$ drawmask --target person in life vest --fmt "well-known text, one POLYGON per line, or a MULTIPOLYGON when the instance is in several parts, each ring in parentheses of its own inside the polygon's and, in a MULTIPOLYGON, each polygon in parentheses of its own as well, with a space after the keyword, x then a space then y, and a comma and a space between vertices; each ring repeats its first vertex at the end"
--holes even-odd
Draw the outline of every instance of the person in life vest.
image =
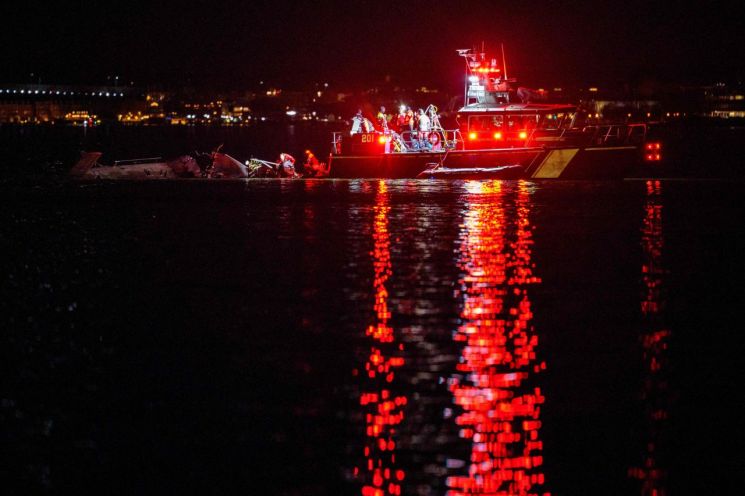
POLYGON ((325 163, 320 163, 313 153, 309 150, 306 150, 305 153, 306 157, 306 161, 303 168, 305 177, 326 177, 329 171, 325 163))
POLYGON ((378 113, 376 117, 378 124, 381 130, 384 132, 388 131, 388 126, 386 110, 384 106, 381 106, 378 113))
POLYGON ((391 135, 391 143, 393 146, 393 152, 402 152, 407 150, 408 148, 404 140, 400 134, 392 130, 391 135))
POLYGON ((289 154, 285 153, 281 153, 279 156, 277 173, 279 177, 284 177, 293 178, 298 176, 295 170, 294 166, 295 162, 295 158, 289 154))

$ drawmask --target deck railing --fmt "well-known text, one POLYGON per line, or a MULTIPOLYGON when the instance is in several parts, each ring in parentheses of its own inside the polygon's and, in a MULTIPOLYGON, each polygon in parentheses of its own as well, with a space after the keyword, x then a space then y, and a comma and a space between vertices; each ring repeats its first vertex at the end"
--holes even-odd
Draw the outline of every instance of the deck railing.
MULTIPOLYGON (((636 124, 607 124, 591 125, 578 128, 548 129, 533 129, 524 141, 522 146, 529 147, 558 145, 583 147, 600 146, 639 146, 645 142, 647 130, 647 125, 643 123, 636 124)), ((377 133, 381 136, 390 136, 391 142, 388 148, 390 153, 408 153, 459 150, 465 149, 465 145, 460 129, 450 130, 441 129, 425 133, 407 130, 400 133, 377 133)), ((349 134, 344 132, 334 132, 332 140, 332 153, 340 154, 342 150, 341 141, 349 138, 349 134)))
POLYGON ((461 131, 458 129, 452 130, 440 129, 428 132, 410 131, 404 131, 400 133, 401 141, 405 146, 405 151, 413 152, 420 151, 439 151, 459 149, 464 149, 464 142, 462 138, 461 131))
POLYGON ((613 124, 586 126, 583 130, 592 131, 592 143, 596 145, 604 146, 614 145, 618 146, 629 145, 639 145, 644 143, 646 136, 647 126, 642 122, 637 124, 613 124))
MULTIPOLYGON (((391 142, 390 153, 412 153, 421 152, 444 151, 456 149, 464 149, 464 141, 461 134, 461 131, 457 129, 451 130, 440 129, 431 131, 427 133, 421 133, 417 131, 404 131, 400 133, 391 132, 387 133, 377 133, 381 136, 390 136, 391 142)), ((342 149, 342 141, 350 136, 348 132, 333 132, 331 145, 333 154, 340 154, 342 149)))
POLYGON ((534 145, 540 142, 548 142, 561 143, 565 145, 570 144, 576 146, 622 146, 639 145, 645 142, 647 128, 646 124, 639 123, 637 124, 611 124, 591 125, 580 128, 566 128, 559 130, 534 129, 526 141, 526 146, 534 145))

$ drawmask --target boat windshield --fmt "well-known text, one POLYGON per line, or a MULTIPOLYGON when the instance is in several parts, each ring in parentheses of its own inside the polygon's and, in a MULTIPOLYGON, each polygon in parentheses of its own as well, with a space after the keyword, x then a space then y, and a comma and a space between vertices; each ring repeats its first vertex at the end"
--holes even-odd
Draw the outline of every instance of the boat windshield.
POLYGON ((470 131, 505 131, 529 129, 535 127, 540 119, 540 114, 513 114, 508 115, 487 115, 469 116, 468 125, 470 131))

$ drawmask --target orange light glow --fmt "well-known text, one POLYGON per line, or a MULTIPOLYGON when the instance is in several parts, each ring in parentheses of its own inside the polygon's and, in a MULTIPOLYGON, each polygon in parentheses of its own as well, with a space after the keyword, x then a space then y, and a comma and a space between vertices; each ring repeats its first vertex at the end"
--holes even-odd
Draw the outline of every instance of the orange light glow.
POLYGON ((542 282, 533 273, 534 264, 531 258, 532 230, 529 217, 531 192, 527 183, 521 183, 515 193, 515 211, 503 207, 509 202, 500 182, 466 184, 469 205, 461 235, 459 264, 464 274, 460 281, 463 298, 462 323, 453 338, 462 345, 461 358, 449 383, 455 404, 462 408, 462 413, 454 419, 460 430, 460 436, 471 443, 470 463, 466 475, 450 475, 446 481, 452 495, 506 495, 525 496, 549 493, 538 487, 544 485, 542 442, 539 438, 541 406, 545 399, 534 376, 545 368, 545 363, 535 361, 538 338, 531 323, 533 316, 530 297, 530 286, 542 282))
POLYGON ((503 137, 501 132, 495 132, 493 136, 495 140, 501 140, 503 137))
POLYGON ((520 131, 519 134, 519 139, 527 139, 528 134, 527 133, 526 131, 520 131))
POLYGON ((470 132, 468 135, 469 140, 474 140, 478 137, 477 133, 473 132, 470 132))
POLYGON ((381 136, 378 138, 378 142, 381 144, 385 144, 388 140, 386 136, 381 136))

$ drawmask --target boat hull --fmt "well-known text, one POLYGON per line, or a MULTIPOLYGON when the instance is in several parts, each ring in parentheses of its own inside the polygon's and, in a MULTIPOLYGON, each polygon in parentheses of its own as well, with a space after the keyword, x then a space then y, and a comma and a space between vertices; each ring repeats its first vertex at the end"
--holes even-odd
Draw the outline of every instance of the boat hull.
POLYGON ((457 150, 446 153, 398 153, 354 156, 334 155, 330 157, 330 177, 341 178, 401 178, 434 177, 425 173, 439 164, 451 172, 451 177, 486 175, 506 179, 530 178, 535 179, 622 179, 638 169, 641 163, 641 153, 637 146, 620 146, 616 147, 553 148, 538 147, 479 150, 457 150), (466 169, 463 174, 458 174, 457 169, 466 169), (478 169, 486 170, 485 174, 478 174, 478 169))
POLYGON ((422 172, 441 162, 449 168, 464 168, 495 167, 509 165, 520 164, 522 168, 527 168, 543 150, 539 148, 521 148, 519 149, 464 150, 441 152, 394 153, 386 154, 349 156, 343 155, 331 155, 330 160, 330 177, 341 178, 415 178, 422 172))

